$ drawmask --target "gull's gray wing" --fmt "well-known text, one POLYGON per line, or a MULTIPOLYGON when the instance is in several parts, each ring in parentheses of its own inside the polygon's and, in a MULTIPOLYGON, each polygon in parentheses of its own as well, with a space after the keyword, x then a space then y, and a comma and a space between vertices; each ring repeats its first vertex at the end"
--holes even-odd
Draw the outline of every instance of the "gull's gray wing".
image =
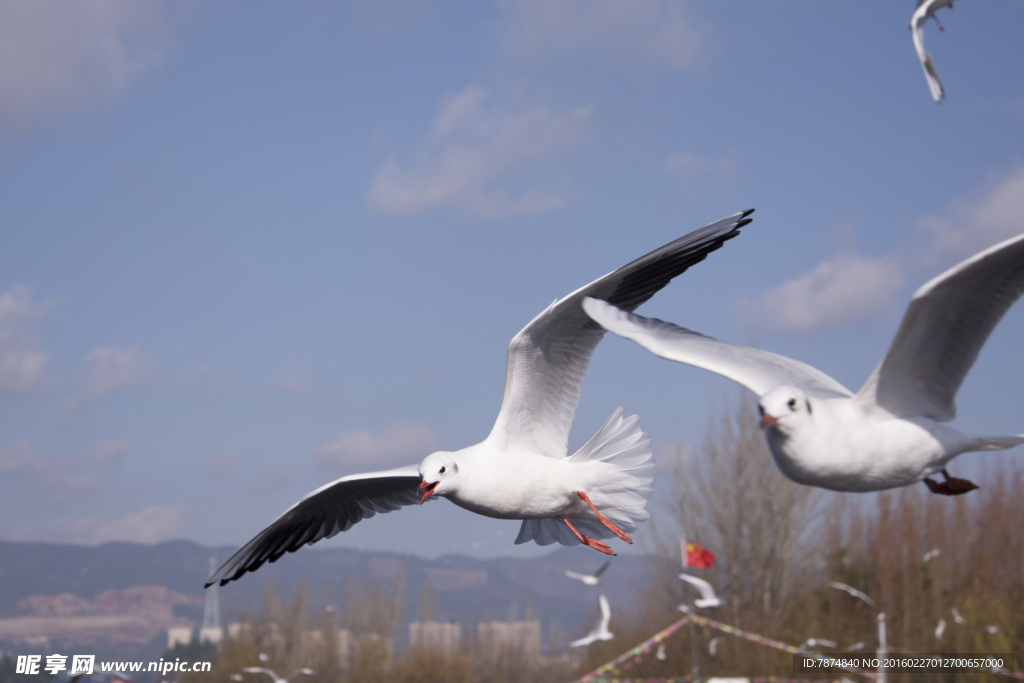
POLYGON ((583 309, 605 329, 635 342, 658 356, 720 374, 741 384, 760 396, 777 387, 785 385, 797 386, 810 396, 824 397, 853 396, 851 392, 831 377, 809 365, 780 355, 754 348, 726 343, 667 322, 630 313, 598 299, 588 298, 583 301, 583 309))
POLYGON ((502 448, 513 446, 551 457, 563 457, 566 452, 568 435, 589 361, 604 331, 583 312, 580 303, 586 295, 605 299, 627 310, 634 310, 677 276, 737 235, 740 228, 751 222, 749 210, 725 218, 678 239, 557 300, 535 318, 513 338, 509 346, 505 390, 501 409, 488 440, 502 448))
POLYGON ((896 416, 905 417, 923 416, 939 421, 949 421, 956 415, 955 395, 991 333, 1006 312, 1024 293, 1024 233, 994 246, 962 262, 923 285, 913 297, 888 352, 857 395, 857 400, 876 404, 896 416))
POLYGON ((216 583, 223 585, 242 576, 246 572, 254 571, 267 562, 274 562, 284 554, 347 530, 363 519, 421 502, 417 488, 421 481, 417 465, 385 471, 345 476, 310 493, 286 511, 237 552, 207 580, 206 588, 216 583))

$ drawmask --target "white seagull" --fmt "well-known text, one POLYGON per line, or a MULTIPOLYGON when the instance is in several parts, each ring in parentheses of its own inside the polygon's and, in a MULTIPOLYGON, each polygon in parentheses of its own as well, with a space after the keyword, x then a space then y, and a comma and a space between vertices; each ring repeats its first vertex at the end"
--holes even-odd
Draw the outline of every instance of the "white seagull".
POLYGON ((922 562, 926 563, 933 559, 942 553, 940 548, 935 548, 928 551, 922 556, 922 562))
POLYGON ((695 587, 699 592, 701 597, 695 600, 693 604, 698 608, 709 608, 721 606, 721 600, 716 594, 711 584, 707 581, 698 577, 684 573, 680 573, 679 578, 695 587))
POLYGON ((590 575, 578 573, 568 569, 564 569, 564 574, 568 577, 580 581, 584 584, 590 586, 595 586, 600 584, 600 575, 606 570, 610 563, 610 560, 606 560, 600 568, 590 575))
POLYGON ((596 626, 584 637, 574 641, 569 645, 572 647, 585 647, 598 640, 611 640, 614 636, 608 629, 610 618, 610 608, 605 594, 600 594, 598 599, 601 615, 596 626))
POLYGON ((664 643, 660 643, 658 649, 656 652, 656 658, 661 661, 666 661, 667 659, 666 647, 664 643))
POLYGON ((826 639, 810 638, 800 645, 797 649, 799 651, 805 651, 811 648, 815 648, 821 646, 831 648, 837 647, 837 643, 826 639))
POLYGON ((944 90, 936 70, 931 55, 924 47, 924 26, 929 18, 934 18, 941 31, 945 29, 934 13, 939 9, 946 6, 952 7, 954 0, 919 0, 918 5, 912 17, 910 25, 914 46, 921 64, 934 101, 938 103, 945 99, 944 90))
POLYGON ((282 678, 277 673, 270 669, 263 667, 245 667, 242 672, 251 673, 256 673, 265 674, 271 677, 273 683, 288 683, 294 677, 298 675, 313 675, 314 671, 309 668, 301 668, 294 671, 286 677, 282 678))
POLYGON ((936 639, 941 639, 946 629, 947 622, 943 619, 941 617, 937 624, 935 631, 935 635, 936 639))
POLYGON ((1024 233, 973 256, 923 285, 915 294, 886 356, 856 395, 828 375, 804 363, 759 349, 725 343, 659 320, 641 317, 594 298, 584 299, 583 308, 605 328, 634 341, 659 356, 722 374, 756 393, 769 448, 782 473, 798 483, 842 491, 865 492, 904 486, 923 480, 935 494, 957 495, 977 488, 971 481, 949 477, 945 468, 952 459, 963 452, 1005 450, 1024 442, 1024 435, 974 438, 941 424, 955 417, 955 395, 988 337, 1008 309, 1024 292, 1024 233), (946 480, 940 483, 927 477, 940 472, 946 480))
POLYGON ((860 599, 871 606, 877 608, 876 602, 869 596, 865 593, 847 584, 839 582, 831 582, 827 585, 834 588, 845 591, 851 595, 860 599))
POLYGON ((640 430, 637 416, 624 418, 619 407, 593 438, 567 458, 568 434, 589 360, 605 331, 588 318, 579 304, 585 296, 598 296, 632 311, 676 277, 720 247, 750 221, 750 209, 718 221, 658 249, 552 303, 515 336, 509 344, 504 398, 495 424, 486 440, 455 452, 435 451, 417 465, 376 472, 345 476, 306 495, 238 551, 206 583, 222 585, 302 547, 349 529, 364 518, 424 502, 434 494, 476 513, 495 518, 524 520, 516 542, 584 544, 610 556, 615 554, 601 539, 614 535, 630 543, 628 532, 648 517, 645 507, 651 491, 651 449, 649 437, 640 430))

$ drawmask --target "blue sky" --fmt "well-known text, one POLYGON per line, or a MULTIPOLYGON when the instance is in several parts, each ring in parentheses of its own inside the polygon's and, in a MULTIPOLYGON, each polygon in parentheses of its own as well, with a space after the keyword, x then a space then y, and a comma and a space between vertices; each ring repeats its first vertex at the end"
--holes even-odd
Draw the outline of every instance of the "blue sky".
MULTIPOLYGON (((959 260, 1024 229, 1024 91, 1023 2, 959 2, 925 33, 949 99, 932 102, 907 27, 915 3, 722 2, 502 0, 492 3, 393 0, 283 3, 90 0, 69 4, 0 1, 0 539, 88 542, 185 538, 208 544, 242 544, 303 494, 343 474, 417 463, 433 449, 464 447, 487 435, 501 402, 507 341, 549 302, 682 234, 741 209, 758 209, 744 235, 677 280, 640 310, 726 340, 754 344, 813 363, 856 390, 881 358, 913 289, 959 260)), ((639 415, 665 460, 676 443, 699 445, 711 409, 736 393, 727 380, 662 361, 621 340, 607 338, 594 354, 570 444, 581 445, 619 404, 639 415)), ((371 519, 330 543, 435 556, 445 552, 527 556, 538 548, 512 545, 518 524, 475 517, 444 501, 371 519)), ((958 428, 997 435, 1024 431, 1020 397, 1024 313, 1018 305, 997 329, 960 394, 958 428)), ((1022 456, 1019 450, 957 460, 958 473, 1022 456)))

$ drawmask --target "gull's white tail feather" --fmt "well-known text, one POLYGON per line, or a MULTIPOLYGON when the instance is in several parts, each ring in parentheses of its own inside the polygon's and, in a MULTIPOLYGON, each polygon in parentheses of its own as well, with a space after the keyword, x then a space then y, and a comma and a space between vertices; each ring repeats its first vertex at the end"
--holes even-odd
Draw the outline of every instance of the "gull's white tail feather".
MULTIPOLYGON (((599 431, 567 460, 580 472, 584 491, 602 514, 627 533, 635 531, 639 523, 647 519, 646 503, 651 493, 653 463, 651 440, 639 427, 639 418, 635 415, 623 418, 622 407, 616 409, 599 431)), ((520 544, 532 540, 541 546, 557 542, 563 545, 577 545, 579 541, 562 519, 525 519, 515 543, 520 544)), ((581 533, 592 538, 608 538, 614 535, 588 509, 585 513, 569 515, 569 519, 581 533)))
POLYGON ((1024 435, 1000 437, 979 437, 977 441, 977 446, 971 451, 996 451, 1010 449, 1024 442, 1024 435))

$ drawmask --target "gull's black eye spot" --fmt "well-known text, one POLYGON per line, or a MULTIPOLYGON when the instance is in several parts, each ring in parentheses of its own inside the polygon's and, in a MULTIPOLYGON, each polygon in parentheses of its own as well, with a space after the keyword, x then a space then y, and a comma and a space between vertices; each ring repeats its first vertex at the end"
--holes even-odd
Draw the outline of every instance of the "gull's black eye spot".
POLYGON ((439 469, 439 474, 444 474, 446 470, 446 468, 447 467, 443 466, 439 469))
POLYGON ((791 410, 795 411, 796 409, 797 401, 795 398, 791 398, 787 403, 787 404, 791 410))
POLYGON ((812 414, 813 412, 809 400, 807 400, 806 403, 808 414, 812 414))
POLYGON ((765 413, 763 406, 760 406, 759 404, 758 408, 759 414, 763 417, 765 413))

